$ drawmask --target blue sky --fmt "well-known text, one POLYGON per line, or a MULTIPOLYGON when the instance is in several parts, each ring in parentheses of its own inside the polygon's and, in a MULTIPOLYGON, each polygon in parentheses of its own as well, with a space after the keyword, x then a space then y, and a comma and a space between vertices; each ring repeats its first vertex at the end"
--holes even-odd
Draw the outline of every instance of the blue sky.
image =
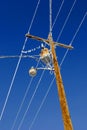
MULTIPOLYGON (((67 99, 72 120, 74 129, 77 130, 87 130, 87 14, 83 23, 72 44, 75 48, 69 52, 61 68, 61 72, 62 76, 67 99)), ((9 0, 0 1, 0 55, 20 55, 21 50, 25 39, 25 35, 27 32, 31 22, 38 0, 17 0, 13 1, 9 0)), ((33 59, 27 59, 29 58, 21 60, 17 74, 13 84, 11 92, 9 96, 7 104, 0 123, 0 130, 11 130, 14 121, 19 108, 26 90, 31 79, 28 73, 30 67, 37 64, 33 59)), ((59 130, 63 130, 63 124, 61 115, 61 111, 56 86, 56 82, 54 82, 45 102, 40 112, 31 129, 32 130, 49 130, 47 129, 54 130, 52 129, 59 130)), ((68 21, 66 24, 59 40, 59 42, 69 44, 73 37, 80 23, 84 16, 87 11, 87 5, 86 0, 77 0, 77 1, 72 11, 68 21)), ((18 60, 19 59, 0 59, 0 113, 1 113, 12 79, 18 60)), ((29 128, 37 111, 46 92, 54 76, 47 71, 46 70, 43 77, 36 94, 34 99, 28 111, 20 130, 29 130, 29 128)), ((31 34, 40 36, 44 38, 47 38, 49 31, 49 0, 41 0, 36 16, 30 31, 31 34)), ((74 1, 74 0, 68 1, 70 0, 65 0, 61 11, 53 29, 53 38, 55 42, 63 26, 70 9, 74 1)), ((37 76, 34 78, 27 96, 14 127, 14 130, 18 130, 18 127, 22 119, 24 112, 25 112, 39 79, 43 71, 38 71, 37 76)), ((53 21, 54 21, 59 8, 63 0, 53 0, 53 21)), ((32 40, 28 40, 26 44, 25 50, 31 49, 40 45, 40 43, 32 40)), ((66 50, 62 48, 57 47, 56 50, 59 63, 60 64, 63 56, 66 50)), ((39 54, 40 50, 35 51, 29 55, 39 54)))

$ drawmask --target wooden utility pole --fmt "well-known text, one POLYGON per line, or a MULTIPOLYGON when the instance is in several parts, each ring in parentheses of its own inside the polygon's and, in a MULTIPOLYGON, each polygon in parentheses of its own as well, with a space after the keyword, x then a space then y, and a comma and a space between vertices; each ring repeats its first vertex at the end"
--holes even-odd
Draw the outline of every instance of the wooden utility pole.
POLYGON ((62 47, 66 48, 71 49, 74 47, 63 44, 59 43, 53 41, 52 36, 53 35, 49 34, 48 39, 44 39, 39 37, 28 34, 26 34, 26 37, 30 38, 44 42, 45 42, 50 45, 52 54, 53 63, 54 69, 56 80, 58 92, 60 104, 62 113, 62 117, 64 125, 64 130, 73 130, 72 121, 71 120, 69 111, 68 106, 66 99, 66 97, 65 93, 62 79, 59 66, 58 63, 55 50, 55 44, 62 47))
POLYGON ((53 58, 53 63, 54 69, 56 80, 58 92, 60 104, 62 113, 62 116, 64 124, 64 130, 73 130, 72 121, 71 120, 69 111, 68 106, 66 99, 66 97, 65 93, 62 79, 59 66, 58 63, 56 55, 54 43, 52 39, 52 37, 53 36, 49 35, 50 44, 53 58))

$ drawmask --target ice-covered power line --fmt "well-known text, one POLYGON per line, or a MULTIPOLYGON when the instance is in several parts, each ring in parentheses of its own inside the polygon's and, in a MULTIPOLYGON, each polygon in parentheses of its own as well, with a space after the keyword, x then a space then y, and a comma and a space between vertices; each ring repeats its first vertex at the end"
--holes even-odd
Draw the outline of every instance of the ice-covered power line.
POLYGON ((76 3, 76 0, 74 0, 73 4, 67 16, 62 28, 57 38, 57 41, 59 41, 59 39, 63 31, 66 24, 67 23, 72 11, 76 3))
MULTIPOLYGON (((23 45, 19 59, 14 73, 12 79, 8 92, 6 98, 1 112, 0 119, 1 120, 6 107, 7 102, 12 88, 13 86, 14 81, 19 67, 21 61, 22 53, 22 52, 25 48, 27 41, 27 37, 26 37, 23 45)), ((30 32, 32 25, 36 15, 40 2, 40 0, 38 0, 38 2, 36 6, 35 11, 33 17, 31 21, 31 23, 28 30, 28 34, 30 32)))
MULTIPOLYGON (((12 126, 11 129, 12 130, 14 129, 17 119, 21 110, 25 100, 31 86, 32 80, 33 82, 34 77, 32 77, 25 92, 24 96, 21 103, 17 113, 12 126)), ((39 58, 39 61, 37 62, 36 69, 38 67, 40 60, 39 58)))
POLYGON ((39 80, 33 94, 31 98, 27 108, 20 123, 18 127, 18 130, 20 130, 21 127, 25 118, 28 111, 33 100, 38 88, 44 74, 45 70, 44 69, 39 80))
POLYGON ((29 91, 33 78, 33 76, 30 81, 27 89, 23 98, 22 102, 16 115, 15 119, 11 128, 11 130, 13 130, 15 126, 17 119, 21 110, 26 97, 28 91, 29 91))
MULTIPOLYGON (((21 62, 22 53, 21 52, 19 59, 14 73, 13 76, 9 89, 4 103, 3 107, 1 112, 0 119, 1 120, 4 112, 5 110, 6 105, 10 94, 14 81, 18 70, 20 62, 21 62)), ((22 50, 24 50, 27 40, 27 39, 26 37, 22 50)))
POLYGON ((31 130, 32 127, 40 111, 48 95, 50 90, 51 90, 51 88, 54 82, 55 77, 54 77, 51 82, 44 97, 36 113, 31 124, 29 128, 29 130, 31 130))
POLYGON ((22 53, 25 54, 37 51, 37 50, 42 48, 43 47, 44 47, 43 43, 35 48, 28 50, 23 50, 22 53))
POLYGON ((38 2, 36 6, 35 10, 31 23, 29 27, 28 33, 30 33, 31 28, 33 23, 38 9, 40 2, 40 0, 38 0, 38 2))
POLYGON ((49 27, 50 25, 49 29, 50 31, 48 32, 52 33, 52 0, 49 0, 49 27))
MULTIPOLYGON (((87 15, 87 12, 86 12, 79 25, 72 39, 70 43, 71 46, 75 38, 81 27, 87 15)), ((69 49, 67 49, 64 55, 60 64, 60 68, 61 67, 68 53, 69 49)))
POLYGON ((53 29, 55 24, 57 20, 59 15, 64 3, 64 0, 63 0, 59 9, 56 16, 52 26, 52 30, 53 29))

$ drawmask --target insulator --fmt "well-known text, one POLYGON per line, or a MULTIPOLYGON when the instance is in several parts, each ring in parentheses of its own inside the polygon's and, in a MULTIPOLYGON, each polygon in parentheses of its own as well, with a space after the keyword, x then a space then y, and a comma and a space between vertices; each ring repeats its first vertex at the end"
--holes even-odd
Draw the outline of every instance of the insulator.
POLYGON ((36 76, 37 72, 37 71, 34 67, 31 67, 30 71, 29 69, 29 75, 33 77, 36 76))

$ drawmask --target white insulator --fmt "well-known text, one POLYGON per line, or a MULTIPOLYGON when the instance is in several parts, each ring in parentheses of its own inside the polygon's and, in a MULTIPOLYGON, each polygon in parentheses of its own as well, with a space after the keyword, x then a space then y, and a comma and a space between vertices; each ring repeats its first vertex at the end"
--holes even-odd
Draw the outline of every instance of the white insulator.
POLYGON ((36 76, 37 72, 37 70, 36 69, 32 67, 29 71, 29 75, 33 77, 36 76))

